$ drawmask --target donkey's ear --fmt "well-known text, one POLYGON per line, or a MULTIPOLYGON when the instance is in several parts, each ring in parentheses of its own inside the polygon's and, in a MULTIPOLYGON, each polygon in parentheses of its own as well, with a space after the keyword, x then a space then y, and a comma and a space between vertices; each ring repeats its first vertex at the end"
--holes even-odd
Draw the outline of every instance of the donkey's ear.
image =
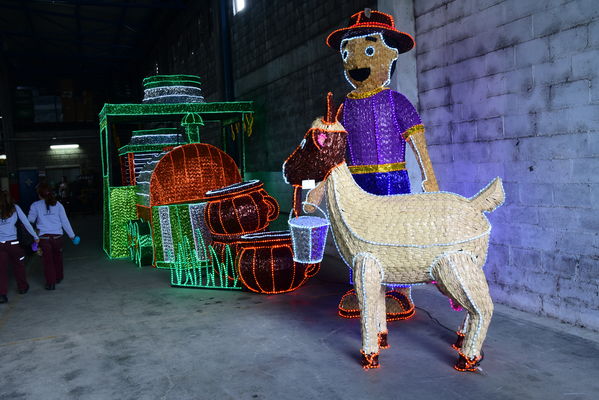
POLYGON ((344 103, 341 103, 337 110, 335 118, 336 121, 339 121, 341 117, 343 109, 344 103))
POLYGON ((326 98, 326 112, 323 121, 327 124, 332 124, 336 121, 333 120, 334 109, 333 98, 333 94, 332 92, 328 92, 326 98))

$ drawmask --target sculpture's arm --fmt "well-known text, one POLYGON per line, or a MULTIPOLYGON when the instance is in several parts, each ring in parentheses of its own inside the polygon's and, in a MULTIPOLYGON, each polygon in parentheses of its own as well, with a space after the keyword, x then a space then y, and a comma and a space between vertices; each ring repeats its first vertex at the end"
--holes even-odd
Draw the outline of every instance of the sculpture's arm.
POLYGON ((438 185, 432 164, 429 155, 427 147, 424 128, 421 124, 408 130, 403 134, 404 138, 408 143, 414 152, 422 174, 422 187, 425 192, 439 191, 438 185))
MULTIPOLYGON (((325 192, 325 181, 321 181, 317 186, 308 192, 307 197, 307 203, 311 203, 316 205, 320 205, 324 196, 325 192)), ((309 213, 315 212, 316 208, 309 204, 304 205, 304 210, 309 213)))

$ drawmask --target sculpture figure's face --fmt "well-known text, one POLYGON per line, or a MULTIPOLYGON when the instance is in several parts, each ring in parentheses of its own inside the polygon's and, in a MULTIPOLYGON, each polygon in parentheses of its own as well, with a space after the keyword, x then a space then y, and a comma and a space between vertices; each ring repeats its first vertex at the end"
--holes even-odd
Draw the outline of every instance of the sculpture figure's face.
POLYGON ((381 33, 374 33, 367 35, 343 39, 339 47, 344 64, 345 74, 346 78, 354 88, 362 91, 375 89, 390 84, 391 66, 394 60, 398 58, 398 50, 388 46, 385 42, 381 33))

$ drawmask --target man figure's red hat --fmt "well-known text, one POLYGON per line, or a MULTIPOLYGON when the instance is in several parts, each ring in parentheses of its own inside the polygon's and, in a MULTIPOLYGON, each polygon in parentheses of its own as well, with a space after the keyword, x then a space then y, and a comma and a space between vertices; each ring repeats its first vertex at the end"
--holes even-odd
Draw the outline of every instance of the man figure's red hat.
POLYGON ((371 34, 381 32, 386 42, 389 46, 396 47, 399 53, 403 53, 412 49, 415 45, 414 39, 407 33, 398 31, 395 27, 393 17, 388 14, 368 9, 366 9, 351 16, 348 27, 339 29, 332 32, 326 39, 326 44, 333 49, 339 49, 340 43, 344 38, 371 34))

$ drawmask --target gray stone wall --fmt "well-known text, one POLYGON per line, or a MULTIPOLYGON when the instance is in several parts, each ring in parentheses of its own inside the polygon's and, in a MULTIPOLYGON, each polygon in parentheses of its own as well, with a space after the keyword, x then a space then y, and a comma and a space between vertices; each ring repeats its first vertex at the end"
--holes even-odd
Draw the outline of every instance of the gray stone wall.
POLYGON ((422 118, 427 127, 431 156, 442 188, 471 197, 495 176, 503 177, 507 197, 506 204, 489 216, 494 228, 486 271, 495 301, 524 310, 557 318, 563 321, 599 330, 599 16, 599 4, 593 0, 454 0, 415 1, 418 80, 422 118))

